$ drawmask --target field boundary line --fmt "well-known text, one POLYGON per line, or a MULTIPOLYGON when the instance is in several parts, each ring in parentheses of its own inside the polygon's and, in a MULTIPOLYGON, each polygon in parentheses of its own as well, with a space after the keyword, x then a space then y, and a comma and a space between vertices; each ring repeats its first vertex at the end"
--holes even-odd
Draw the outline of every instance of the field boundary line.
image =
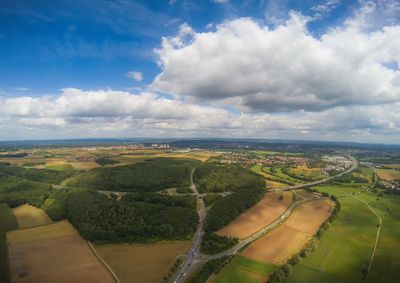
POLYGON ((120 281, 116 274, 115 273, 112 269, 102 258, 95 249, 93 245, 90 241, 87 241, 88 244, 90 248, 93 252, 98 260, 102 263, 111 274, 113 276, 116 283, 120 283, 120 281))
POLYGON ((373 251, 372 253, 368 267, 368 272, 370 271, 375 254, 377 246, 379 240, 380 232, 382 224, 382 220, 380 217, 372 207, 365 201, 355 196, 353 197, 364 203, 375 215, 379 220, 379 225, 375 240, 374 245, 373 251))

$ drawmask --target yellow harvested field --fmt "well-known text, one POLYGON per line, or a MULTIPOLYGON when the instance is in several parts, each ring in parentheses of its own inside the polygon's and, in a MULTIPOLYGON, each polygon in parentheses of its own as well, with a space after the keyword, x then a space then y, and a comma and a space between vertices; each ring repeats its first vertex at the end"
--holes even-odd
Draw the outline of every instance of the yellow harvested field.
POLYGON ((66 220, 58 223, 33 228, 14 231, 8 233, 7 238, 10 262, 11 279, 13 283, 51 283, 55 282, 66 283, 72 282, 105 283, 113 283, 114 281, 110 274, 96 257, 90 248, 87 242, 81 238, 75 229, 66 220))
POLYGON ((218 231, 217 234, 223 236, 235 237, 243 239, 248 237, 270 224, 286 211, 287 209, 293 201, 293 196, 292 192, 268 192, 259 202, 243 213, 230 223, 218 231), (278 200, 280 196, 284 196, 282 200, 278 200))
POLYGON ((101 167, 100 165, 93 161, 74 161, 69 163, 74 169, 81 170, 87 170, 99 167, 101 167))
POLYGON ((190 247, 190 241, 172 241, 170 242, 162 242, 154 244, 133 245, 125 244, 119 244, 95 246, 96 250, 107 264, 110 266, 122 283, 138 282, 143 283, 157 283, 161 282, 163 277, 168 274, 171 267, 175 263, 177 256, 184 254, 190 247))
POLYGON ((334 202, 330 200, 327 199, 323 200, 316 200, 304 203, 298 206, 286 222, 266 235, 257 240, 244 250, 243 255, 250 258, 261 261, 270 262, 276 264, 283 264, 293 255, 298 252, 317 231, 320 226, 330 215, 334 207, 334 202))
POLYGON ((180 153, 173 152, 169 153, 163 153, 156 156, 159 157, 165 157, 184 158, 189 158, 199 160, 204 162, 205 161, 212 157, 218 156, 219 154, 215 152, 207 151, 194 151, 196 152, 180 153))
POLYGON ((302 166, 297 166, 296 168, 292 168, 290 169, 292 173, 293 173, 296 175, 301 175, 317 177, 322 175, 321 170, 320 168, 310 168, 304 165, 300 165, 302 166))
POLYGON ((266 180, 266 187, 271 189, 280 188, 288 186, 289 185, 285 184, 279 182, 268 180, 266 180))
POLYGON ((8 243, 13 244, 23 243, 27 242, 47 239, 64 236, 75 235, 79 235, 77 231, 74 228, 69 222, 65 220, 51 224, 28 229, 11 231, 7 235, 7 239, 8 243))
POLYGON ((392 169, 376 169, 377 174, 379 178, 383 180, 390 181, 397 179, 400 179, 400 171, 392 169))
POLYGON ((38 226, 44 225, 52 223, 52 221, 48 215, 41 209, 35 207, 28 204, 25 204, 13 209, 13 212, 17 219, 19 229, 23 229, 38 226))

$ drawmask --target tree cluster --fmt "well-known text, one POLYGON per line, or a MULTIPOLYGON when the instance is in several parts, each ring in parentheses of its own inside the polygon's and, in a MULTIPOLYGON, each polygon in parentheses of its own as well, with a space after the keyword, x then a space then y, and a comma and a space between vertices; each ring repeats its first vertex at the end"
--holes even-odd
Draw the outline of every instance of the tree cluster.
POLYGON ((217 254, 222 252, 234 246, 238 243, 238 239, 225 236, 220 236, 212 232, 206 232, 203 236, 202 238, 201 247, 200 249, 202 253, 209 254, 217 254))
POLYGON ((192 168, 197 164, 197 161, 186 159, 162 158, 153 158, 141 162, 129 165, 112 167, 96 168, 82 173, 69 181, 68 185, 71 186, 101 190, 107 190, 133 192, 150 192, 159 191, 166 188, 190 186, 190 176, 192 168))
POLYGON ((202 192, 213 192, 236 191, 244 189, 249 189, 254 188, 265 187, 265 183, 264 178, 257 174, 245 168, 238 166, 223 166, 206 163, 196 168, 194 175, 194 180, 199 191, 202 192))
POLYGON ((239 215, 259 201, 265 193, 265 190, 258 187, 259 188, 245 189, 241 190, 233 193, 221 199, 217 200, 209 210, 206 217, 205 222, 205 227, 204 227, 206 231, 215 231, 223 227, 233 220, 239 215))
POLYGON ((74 190, 69 193, 66 202, 66 209, 68 218, 84 238, 92 241, 103 242, 144 242, 153 240, 172 239, 184 239, 189 237, 195 232, 198 221, 198 215, 195 209, 189 207, 173 206, 169 206, 163 203, 151 203, 143 201, 136 201, 135 197, 125 196, 119 201, 113 198, 108 197, 95 191, 81 190, 74 190))

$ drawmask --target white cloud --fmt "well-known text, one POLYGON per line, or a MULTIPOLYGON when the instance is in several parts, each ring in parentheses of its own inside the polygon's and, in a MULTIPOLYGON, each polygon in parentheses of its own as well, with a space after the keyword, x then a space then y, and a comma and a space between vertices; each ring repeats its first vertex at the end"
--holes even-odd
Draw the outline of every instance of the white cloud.
POLYGON ((143 80, 143 73, 141 72, 135 71, 131 71, 127 73, 126 76, 132 79, 137 82, 139 82, 143 80))
POLYGON ((241 18, 218 25, 215 32, 196 33, 188 27, 184 28, 191 31, 189 39, 186 32, 184 39, 181 30, 176 37, 163 38, 162 46, 156 50, 162 71, 153 82, 153 86, 156 90, 197 101, 223 101, 228 98, 235 98, 242 110, 262 112, 319 111, 340 106, 353 105, 373 105, 377 103, 392 103, 400 100, 400 72, 386 67, 385 63, 393 61, 400 62, 400 26, 390 26, 374 32, 363 32, 357 24, 363 21, 361 16, 347 21, 343 27, 329 31, 320 38, 313 37, 307 30, 307 19, 293 12, 289 21, 272 29, 262 25, 248 18, 241 18))
POLYGON ((324 14, 328 13, 337 7, 341 2, 341 0, 326 0, 321 3, 321 4, 311 7, 311 11, 312 10, 316 12, 324 14))
POLYGON ((125 91, 103 90, 91 91, 69 88, 63 90, 59 95, 52 97, 25 97, 1 99, 0 104, 0 139, 41 137, 52 138, 79 137, 124 137, 128 136, 157 137, 222 137, 267 138, 324 139, 371 141, 400 142, 400 104, 366 106, 338 107, 318 112, 266 113, 262 114, 242 113, 235 113, 219 108, 190 104, 174 99, 169 99, 150 93, 133 94, 125 91))
POLYGON ((228 3, 230 1, 228 0, 212 0, 210 1, 214 3, 221 4, 228 3))

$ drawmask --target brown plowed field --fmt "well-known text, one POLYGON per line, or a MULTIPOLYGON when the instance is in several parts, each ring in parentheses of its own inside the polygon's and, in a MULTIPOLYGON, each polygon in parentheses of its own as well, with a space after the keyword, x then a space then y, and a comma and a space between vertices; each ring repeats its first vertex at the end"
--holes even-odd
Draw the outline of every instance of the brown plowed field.
POLYGON ((218 231, 217 234, 223 236, 235 237, 243 239, 248 237, 270 224, 282 214, 284 213, 293 201, 293 196, 292 192, 269 192, 256 204, 240 215, 234 220, 226 226, 218 231), (278 200, 281 195, 285 198, 278 200))
POLYGON ((33 228, 10 232, 7 236, 9 253, 11 277, 13 283, 68 283, 72 282, 103 283, 113 283, 114 281, 110 274, 95 256, 85 240, 83 240, 71 225, 67 221, 57 223, 33 228))
POLYGON ((246 249, 244 250, 243 255, 250 258, 261 261, 270 262, 276 264, 282 264, 294 254, 300 251, 301 249, 306 243, 318 230, 319 226, 328 218, 335 204, 330 200, 326 199, 324 200, 317 200, 304 203, 298 206, 286 222, 276 229, 257 240, 246 249))

